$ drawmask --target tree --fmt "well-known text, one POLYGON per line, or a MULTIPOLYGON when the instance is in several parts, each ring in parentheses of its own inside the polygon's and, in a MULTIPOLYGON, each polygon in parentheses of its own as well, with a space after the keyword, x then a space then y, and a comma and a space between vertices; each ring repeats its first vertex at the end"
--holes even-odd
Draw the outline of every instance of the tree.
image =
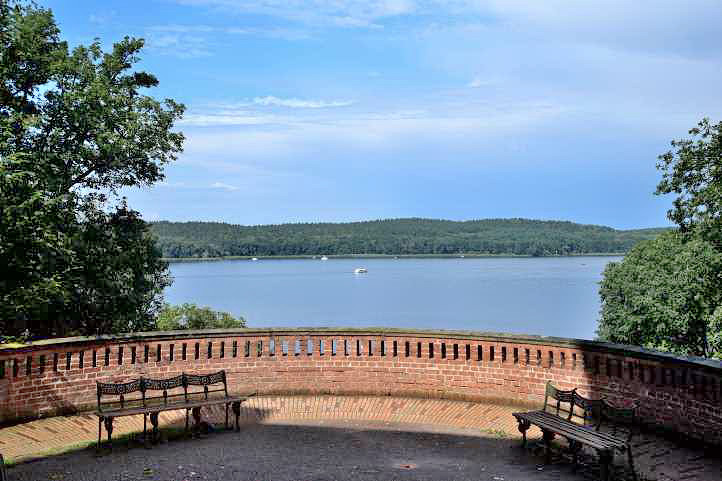
POLYGON ((245 320, 241 317, 237 319, 227 312, 215 311, 208 307, 199 307, 195 304, 185 303, 179 306, 172 306, 166 303, 158 315, 157 324, 157 329, 162 330, 197 329, 218 328, 240 328, 245 327, 245 320))
POLYGON ((722 344, 720 340, 720 316, 722 309, 722 254, 709 242, 699 239, 687 240, 683 234, 676 232, 661 234, 657 239, 639 242, 619 263, 612 262, 605 269, 600 289, 602 305, 598 334, 601 339, 613 342, 636 345, 680 354, 710 357, 722 357, 722 344))
POLYGON ((718 249, 722 249, 722 122, 713 125, 706 117, 694 128, 689 131, 693 138, 673 141, 672 145, 674 149, 660 156, 658 166, 663 172, 663 177, 657 188, 656 194, 679 194, 673 203, 673 208, 668 213, 668 217, 679 226, 682 232, 698 235, 714 243, 718 249))
POLYGON ((653 241, 641 241, 620 263, 610 263, 603 275, 600 290, 602 305, 598 334, 601 339, 644 346, 684 354, 722 358, 722 238, 722 123, 713 124, 706 118, 689 132, 694 138, 671 141, 673 149, 660 156, 657 168, 664 173, 656 191, 656 195, 674 193, 678 195, 667 217, 679 226, 675 231, 663 234, 653 241))
POLYGON ((98 42, 70 50, 61 39, 51 11, 26 3, 0 0, 0 196, 0 262, 14 268, 1 279, 0 329, 4 333, 19 333, 28 330, 35 336, 103 333, 152 327, 162 290, 168 283, 167 269, 143 220, 122 201, 111 207, 107 195, 116 196, 122 187, 150 185, 163 178, 163 167, 182 151, 183 134, 173 131, 173 123, 182 116, 184 106, 169 99, 160 102, 140 92, 159 83, 150 73, 132 71, 144 41, 127 37, 113 46, 112 52, 103 52, 98 42))
POLYGON ((24 319, 47 319, 49 306, 67 299, 67 279, 71 272, 68 260, 72 257, 71 236, 63 222, 65 213, 64 199, 51 196, 45 191, 36 188, 39 183, 37 175, 11 164, 18 163, 15 157, 0 162, 0 240, 0 263, 3 267, 3 274, 0 278, 0 334, 17 335, 29 328, 24 319))

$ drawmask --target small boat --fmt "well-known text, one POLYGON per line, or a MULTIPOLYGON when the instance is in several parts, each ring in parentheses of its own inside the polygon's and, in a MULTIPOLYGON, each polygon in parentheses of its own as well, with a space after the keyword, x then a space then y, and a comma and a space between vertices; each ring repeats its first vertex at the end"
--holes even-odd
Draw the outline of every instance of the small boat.
POLYGON ((368 272, 366 268, 360 267, 355 269, 354 268, 354 273, 357 274, 366 273, 368 272))
POLYGON ((329 259, 325 256, 322 256, 321 259, 323 261, 325 261, 329 259))
POLYGON ((258 258, 256 257, 254 257, 250 260, 254 261, 258 261, 258 258))

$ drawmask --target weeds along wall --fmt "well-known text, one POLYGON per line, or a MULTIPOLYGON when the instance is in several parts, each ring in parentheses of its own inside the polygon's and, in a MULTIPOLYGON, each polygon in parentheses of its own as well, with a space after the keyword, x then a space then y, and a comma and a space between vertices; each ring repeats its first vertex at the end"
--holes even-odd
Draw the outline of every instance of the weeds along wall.
POLYGON ((226 369, 231 391, 239 393, 278 394, 311 393, 411 396, 490 401, 537 408, 543 399, 545 383, 549 380, 564 390, 577 387, 583 395, 606 398, 623 406, 637 399, 641 421, 713 444, 722 445, 722 362, 683 358, 633 347, 570 339, 451 331, 328 329, 241 329, 237 330, 184 331, 143 333, 130 335, 56 339, 18 348, 0 349, 0 425, 35 418, 94 409, 96 399, 96 381, 119 382, 141 376, 159 378, 184 373, 205 373, 226 369))

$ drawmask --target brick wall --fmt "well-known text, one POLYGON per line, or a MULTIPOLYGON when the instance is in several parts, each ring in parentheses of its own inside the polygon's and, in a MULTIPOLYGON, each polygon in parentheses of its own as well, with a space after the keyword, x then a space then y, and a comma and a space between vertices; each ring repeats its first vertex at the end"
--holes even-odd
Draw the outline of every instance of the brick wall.
POLYGON ((31 418, 91 409, 96 403, 96 381, 117 382, 143 376, 159 378, 188 373, 228 371, 229 387, 233 392, 367 394, 493 400, 535 407, 542 401, 547 379, 565 390, 576 386, 583 394, 594 397, 604 396, 623 405, 633 399, 640 401, 640 416, 646 421, 716 444, 722 444, 722 363, 676 357, 625 346, 565 339, 461 332, 397 330, 376 331, 319 329, 315 330, 242 330, 160 333, 98 338, 71 338, 48 341, 24 348, 0 350, 0 424, 31 418))

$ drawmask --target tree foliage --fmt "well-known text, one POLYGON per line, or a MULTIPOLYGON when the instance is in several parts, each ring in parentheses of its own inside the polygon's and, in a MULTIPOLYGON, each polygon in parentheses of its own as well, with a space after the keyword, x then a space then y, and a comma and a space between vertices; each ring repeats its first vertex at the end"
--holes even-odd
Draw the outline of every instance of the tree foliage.
POLYGON ((478 253, 482 254, 557 255, 610 252, 625 252, 639 240, 652 238, 663 229, 645 229, 633 231, 619 231, 608 227, 576 224, 571 222, 529 220, 525 219, 492 219, 461 222, 414 218, 345 223, 290 224, 258 226, 242 226, 219 223, 189 222, 156 222, 151 225, 165 257, 208 257, 231 256, 384 254, 388 255, 478 253))
POLYGON ((600 289, 602 304, 598 333, 600 339, 643 346, 684 354, 722 358, 722 123, 713 124, 706 118, 690 131, 693 138, 672 141, 673 149, 659 157, 658 169, 664 172, 656 194, 678 194, 667 216, 680 227, 673 232, 663 234, 655 240, 640 243, 619 263, 612 263, 606 268, 600 289))
POLYGON ((602 308, 598 334, 601 338, 613 342, 636 345, 687 355, 722 357, 722 345, 720 341, 720 316, 722 309, 722 253, 716 250, 712 244, 702 239, 686 239, 682 233, 670 232, 661 235, 654 240, 642 241, 627 254, 622 262, 607 264, 600 288, 602 308))
POLYGON ((713 125, 706 117, 694 128, 689 131, 691 139, 676 140, 672 142, 673 149, 659 157, 658 168, 663 171, 663 177, 657 188, 657 194, 677 194, 673 207, 668 213, 669 218, 679 226, 682 232, 691 232, 716 244, 717 248, 722 249, 722 122, 713 125))
POLYGON ((220 328, 241 328, 246 326, 245 321, 242 317, 236 318, 227 312, 215 311, 208 307, 199 307, 195 304, 185 303, 179 306, 164 305, 157 318, 157 329, 162 330, 197 329, 220 328))
POLYGON ((28 330, 32 336, 105 333, 140 329, 152 326, 162 290, 169 283, 168 272, 145 222, 122 201, 110 204, 107 194, 115 196, 122 187, 149 185, 163 178, 163 167, 182 150, 183 135, 171 129, 185 107, 169 99, 160 102, 141 92, 159 83, 153 75, 132 70, 144 41, 127 37, 114 45, 111 52, 103 52, 98 42, 70 49, 62 40, 51 11, 27 3, 0 0, 0 237, 0 263, 9 267, 0 279, 0 333, 14 335, 28 330))

